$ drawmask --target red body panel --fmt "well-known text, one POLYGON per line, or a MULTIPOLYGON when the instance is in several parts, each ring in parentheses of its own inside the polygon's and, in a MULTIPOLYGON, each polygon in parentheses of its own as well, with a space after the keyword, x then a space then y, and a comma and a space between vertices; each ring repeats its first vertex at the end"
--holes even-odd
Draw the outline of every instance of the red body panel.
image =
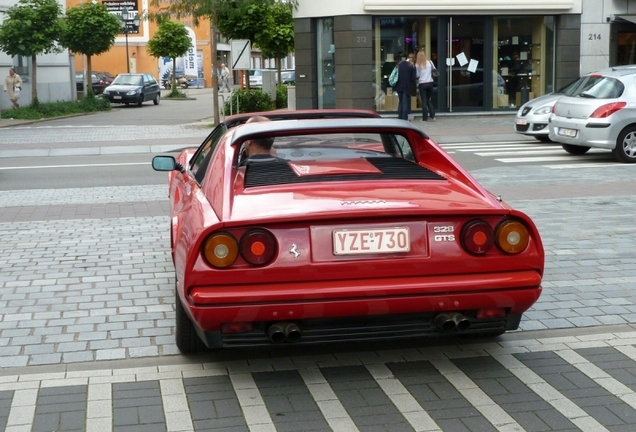
MULTIPOLYGON (((420 141, 414 153, 420 164, 444 178, 427 180, 338 181, 288 184, 245 188, 245 168, 235 166, 236 152, 231 131, 222 139, 210 163, 204 182, 200 185, 187 173, 170 173, 170 192, 173 208, 171 240, 179 295, 194 323, 203 331, 218 331, 222 323, 252 321, 263 322, 356 316, 451 312, 496 307, 505 309, 508 314, 522 314, 539 298, 544 265, 544 251, 538 231, 528 216, 497 200, 431 140, 407 131, 410 140, 420 141), (220 230, 228 231, 238 239, 248 228, 266 228, 278 241, 277 256, 265 267, 253 267, 240 258, 229 268, 215 269, 201 256, 201 245, 208 234, 220 230), (522 221, 530 232, 530 242, 523 254, 507 255, 494 248, 482 256, 471 255, 463 249, 460 239, 461 227, 469 220, 477 218, 487 221, 492 227, 509 217, 522 221), (333 252, 333 230, 399 227, 408 227, 411 247, 407 252, 336 256, 333 252)), ((347 165, 339 161, 306 161, 294 163, 296 175, 303 176, 348 173, 376 173, 376 168, 361 159, 347 165)), ((185 151, 177 160, 185 167, 193 152, 185 151)))

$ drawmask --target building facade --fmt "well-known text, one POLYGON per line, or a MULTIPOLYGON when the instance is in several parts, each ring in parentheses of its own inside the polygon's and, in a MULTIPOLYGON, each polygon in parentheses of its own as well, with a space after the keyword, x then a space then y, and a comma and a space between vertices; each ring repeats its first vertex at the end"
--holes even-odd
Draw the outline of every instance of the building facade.
MULTIPOLYGON (((67 51, 57 54, 41 55, 37 57, 38 99, 42 102, 64 101, 72 100, 74 93, 72 58, 67 51)), ((12 57, 0 50, 0 79, 3 84, 9 68, 13 67, 23 80, 23 85, 20 100, 28 104, 32 96, 32 67, 30 58, 20 56, 12 57)), ((18 2, 14 0, 0 0, 0 22, 4 20, 6 10, 18 2)), ((0 110, 9 109, 12 105, 5 93, 0 93, 0 110)), ((65 6, 63 1, 57 0, 61 5, 65 6)))
MULTIPOLYGON (((294 14, 296 34, 296 108, 360 108, 388 112, 397 110, 397 99, 388 83, 388 77, 397 63, 409 53, 424 50, 440 72, 433 95, 433 101, 440 112, 514 110, 530 99, 554 91, 579 76, 587 67, 598 68, 602 54, 592 50, 583 39, 584 33, 597 34, 609 47, 611 23, 606 21, 602 31, 596 27, 598 4, 613 2, 594 0, 536 0, 532 2, 515 2, 500 0, 351 0, 346 3, 336 0, 301 0, 294 14), (583 10, 589 7, 589 18, 583 10)), ((415 96, 411 102, 411 109, 418 109, 420 103, 415 96)), ((628 6, 615 13, 628 14, 630 10, 628 6)), ((610 63, 609 55, 605 60, 605 67, 610 63)))

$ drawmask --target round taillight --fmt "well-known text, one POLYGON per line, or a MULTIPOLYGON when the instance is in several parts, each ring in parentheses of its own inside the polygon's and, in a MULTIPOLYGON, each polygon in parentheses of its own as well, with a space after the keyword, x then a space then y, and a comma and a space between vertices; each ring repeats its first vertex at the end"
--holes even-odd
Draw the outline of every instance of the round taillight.
POLYGON ((277 252, 277 243, 272 234, 267 231, 260 229, 254 229, 246 232, 242 237, 240 243, 240 252, 242 257, 250 264, 260 266, 267 264, 273 259, 277 252))
POLYGON ((236 240, 230 233, 220 232, 211 235, 203 242, 203 255, 210 265, 220 268, 224 268, 233 264, 238 255, 238 245, 236 240))
POLYGON ((502 251, 506 253, 513 254, 519 253, 524 251, 528 245, 529 241, 529 234, 527 229, 521 222, 514 220, 504 220, 497 226, 495 235, 497 247, 502 251))
POLYGON ((494 243, 494 233, 490 224, 482 220, 474 220, 467 223, 462 229, 461 238, 462 245, 466 251, 472 254, 479 255, 484 254, 490 250, 494 243))

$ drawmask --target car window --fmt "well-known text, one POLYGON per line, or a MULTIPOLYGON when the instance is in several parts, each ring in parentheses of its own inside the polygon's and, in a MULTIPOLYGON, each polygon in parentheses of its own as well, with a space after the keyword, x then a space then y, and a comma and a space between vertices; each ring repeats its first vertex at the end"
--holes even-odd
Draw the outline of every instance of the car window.
POLYGON ((621 81, 611 77, 596 75, 590 75, 586 77, 566 95, 569 96, 584 98, 603 99, 614 99, 620 97, 624 90, 624 86, 621 81))
POLYGON ((120 75, 115 78, 115 79, 112 84, 131 85, 142 85, 143 81, 142 76, 136 75, 120 75))
POLYGON ((220 140, 227 130, 227 127, 223 124, 221 124, 215 128, 201 145, 197 151, 193 156, 190 163, 190 170, 199 184, 201 183, 205 176, 206 171, 209 164, 209 161, 220 140))
POLYGON ((407 137, 397 134, 361 133, 336 133, 330 134, 297 135, 274 138, 274 146, 278 157, 292 161, 333 160, 344 160, 366 158, 374 158, 397 157, 414 161, 413 151, 407 137))

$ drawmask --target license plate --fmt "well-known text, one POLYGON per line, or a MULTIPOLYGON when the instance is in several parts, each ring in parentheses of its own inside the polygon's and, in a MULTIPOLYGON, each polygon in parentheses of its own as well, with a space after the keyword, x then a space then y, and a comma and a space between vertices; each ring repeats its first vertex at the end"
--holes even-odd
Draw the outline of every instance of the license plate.
POLYGON ((122 96, 113 96, 114 99, 122 99, 122 96))
POLYGON ((527 120, 525 119, 516 119, 516 124, 519 125, 527 125, 527 120))
POLYGON ((559 128, 558 131, 558 135, 569 137, 576 137, 578 131, 576 130, 564 128, 559 128))
POLYGON ((408 227, 394 227, 396 228, 345 230, 333 230, 333 255, 346 255, 361 254, 410 252, 410 236, 408 227))

